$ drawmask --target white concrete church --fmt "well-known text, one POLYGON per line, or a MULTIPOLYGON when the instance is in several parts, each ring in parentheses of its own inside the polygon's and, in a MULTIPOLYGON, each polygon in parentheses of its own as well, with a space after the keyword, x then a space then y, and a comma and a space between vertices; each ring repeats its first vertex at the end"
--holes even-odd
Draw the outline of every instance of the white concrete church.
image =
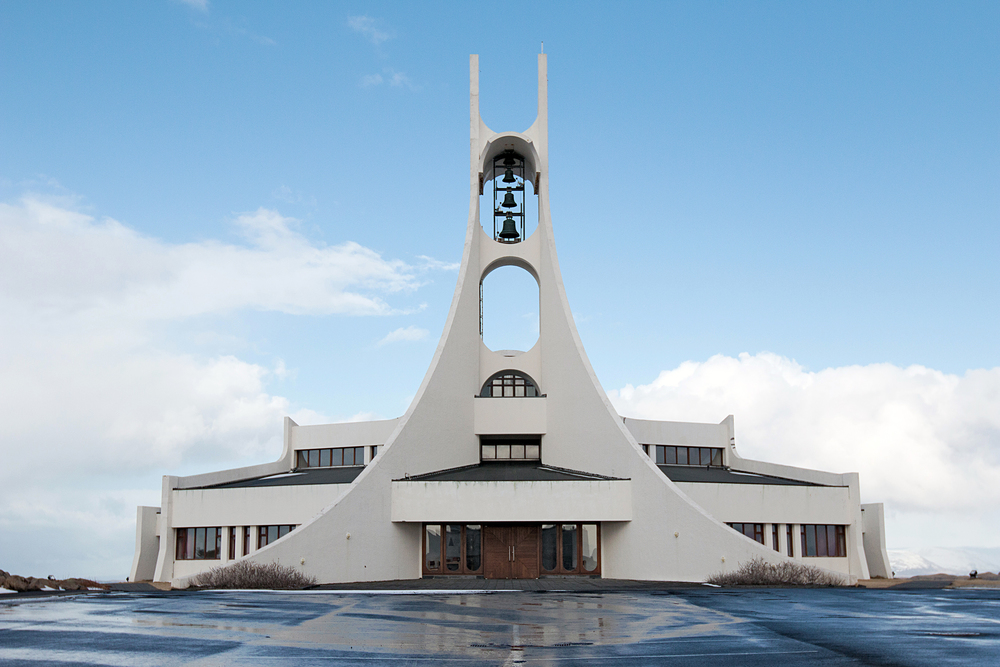
POLYGON ((276 462, 186 477, 164 476, 161 507, 138 507, 136 550, 130 578, 185 585, 192 575, 242 559, 294 566, 324 583, 447 577, 522 578, 574 576, 648 580, 699 581, 758 557, 776 563, 790 559, 841 573, 848 580, 889 575, 882 504, 861 505, 857 473, 829 473, 743 459, 736 453, 733 416, 717 424, 638 420, 618 415, 594 374, 574 323, 558 264, 548 200, 549 183, 546 55, 538 55, 538 116, 527 131, 495 133, 479 118, 478 56, 470 57, 470 211, 457 286, 441 339, 422 384, 404 416, 391 420, 306 426, 284 419, 284 451, 276 462), (528 351, 491 351, 481 339, 481 284, 489 273, 502 266, 519 267, 538 281, 540 337, 528 351))

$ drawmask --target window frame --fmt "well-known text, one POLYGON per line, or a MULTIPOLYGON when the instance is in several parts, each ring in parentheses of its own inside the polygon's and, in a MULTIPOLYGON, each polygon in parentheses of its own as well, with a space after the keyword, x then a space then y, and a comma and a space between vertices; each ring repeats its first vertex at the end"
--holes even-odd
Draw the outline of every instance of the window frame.
POLYGON ((257 549, 260 549, 280 539, 293 531, 299 525, 295 524, 279 524, 277 525, 259 525, 257 532, 257 549), (272 528, 275 529, 276 536, 271 540, 270 533, 272 528))
POLYGON ((648 456, 652 454, 654 461, 657 465, 675 465, 697 467, 724 467, 724 459, 723 448, 715 447, 700 447, 685 445, 642 445, 648 456), (691 463, 692 458, 696 458, 697 463, 691 463), (707 458, 708 464, 702 461, 707 458), (653 451, 648 451, 651 446, 653 451), (682 458, 684 462, 680 462, 682 458))
POLYGON ((485 556, 483 549, 483 536, 485 524, 469 523, 422 523, 422 530, 421 551, 420 551, 422 574, 427 575, 470 576, 484 574, 485 556), (453 571, 447 569, 447 555, 446 544, 447 526, 456 526, 460 526, 459 537, 460 542, 459 561, 459 568, 453 571), (431 569, 427 567, 428 526, 437 526, 439 530, 439 541, 440 567, 436 569, 431 569), (467 530, 468 526, 479 526, 479 567, 475 569, 468 569, 467 530))
POLYGON ((314 468, 355 467, 365 466, 365 451, 368 446, 362 445, 348 447, 320 448, 296 450, 295 463, 295 469, 314 468), (346 453, 350 449, 352 462, 344 465, 343 461, 347 458, 346 453), (327 463, 323 463, 324 459, 327 463))
POLYGON ((552 523, 539 524, 538 559, 540 576, 578 575, 587 576, 601 575, 602 558, 601 553, 601 522, 556 522, 552 523), (588 572, 583 565, 583 547, 582 542, 584 525, 596 525, 597 559, 596 569, 588 572), (556 568, 552 571, 545 568, 543 558, 543 528, 550 525, 556 527, 556 568), (573 569, 567 569, 563 567, 563 553, 564 542, 562 534, 564 525, 575 525, 576 538, 575 542, 576 562, 573 569))
POLYGON ((748 522, 727 522, 727 525, 746 537, 747 537, 764 546, 764 523, 748 522), (748 535, 748 526, 752 533, 748 535))
POLYGON ((515 369, 505 369, 490 376, 483 384, 477 397, 482 398, 544 398, 537 382, 526 373, 515 369), (518 386, 524 387, 524 393, 521 397, 516 395, 518 386), (501 390, 500 395, 496 395, 495 390, 499 386, 501 390), (512 387, 508 397, 507 387, 512 387), (510 380, 508 385, 508 375, 510 380), (529 394, 529 390, 534 393, 529 394))
POLYGON ((175 560, 222 560, 222 527, 185 527, 183 528, 175 528, 175 560), (214 549, 210 551, 207 546, 210 539, 209 531, 213 531, 215 544, 214 549), (199 557, 198 547, 199 533, 204 547, 199 557))
POLYGON ((846 525, 832 524, 800 524, 802 557, 821 557, 838 558, 847 557, 846 525), (821 542, 825 549, 825 553, 820 553, 821 542), (810 540, 812 544, 810 549, 810 540))

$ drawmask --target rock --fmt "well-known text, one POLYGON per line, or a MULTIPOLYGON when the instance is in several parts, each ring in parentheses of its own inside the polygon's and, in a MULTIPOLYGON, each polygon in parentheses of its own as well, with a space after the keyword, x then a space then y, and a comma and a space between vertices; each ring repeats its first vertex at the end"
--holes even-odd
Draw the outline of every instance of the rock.
POLYGON ((29 586, 29 582, 22 577, 15 575, 9 575, 4 582, 4 588, 21 592, 32 590, 29 586))
POLYGON ((2 570, 0 570, 0 582, 3 582, 5 579, 11 575, 7 572, 2 570))

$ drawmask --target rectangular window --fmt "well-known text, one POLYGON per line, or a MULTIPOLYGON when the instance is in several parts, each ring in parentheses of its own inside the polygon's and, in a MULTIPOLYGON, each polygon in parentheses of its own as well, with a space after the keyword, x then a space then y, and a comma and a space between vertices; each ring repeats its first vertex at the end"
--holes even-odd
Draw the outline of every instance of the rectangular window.
POLYGON ((297 464, 299 468, 322 467, 353 466, 364 465, 364 446, 356 447, 297 450, 297 464))
POLYGON ((846 526, 840 525, 831 525, 818 524, 814 525, 802 525, 802 556, 811 557, 846 557, 846 526))
POLYGON ((296 527, 295 525, 272 525, 268 526, 258 526, 258 538, 257 549, 261 548, 269 544, 286 535, 296 527))
MULTIPOLYGON (((723 466, 723 453, 722 448, 691 447, 671 445, 655 445, 655 461, 657 465, 723 466)), ((647 452, 649 445, 642 445, 647 452)))
POLYGON ((772 545, 773 550, 780 552, 779 539, 779 535, 778 524, 772 524, 772 529, 771 533, 772 545))
POLYGON ((481 461, 492 461, 496 460, 513 461, 540 461, 540 438, 488 438, 484 436, 481 440, 480 450, 481 454, 481 461))
POLYGON ((175 556, 177 560, 221 560, 221 555, 222 527, 213 527, 207 528, 176 528, 176 549, 175 556))
POLYGON ((235 560, 236 556, 236 527, 230 527, 229 530, 228 558, 230 560, 235 560))
POLYGON ((599 524, 542 524, 541 529, 541 569, 543 573, 556 574, 590 574, 599 570, 599 524))
POLYGON ((251 543, 251 526, 243 526, 243 544, 242 555, 246 556, 250 553, 251 543))
POLYGON ((424 524, 423 549, 424 557, 423 570, 425 574, 482 574, 482 526, 477 524, 424 524))
POLYGON ((794 556, 793 549, 794 542, 793 537, 793 528, 792 524, 786 524, 786 542, 787 554, 790 558, 794 556))
POLYGON ((733 529, 754 540, 761 544, 764 544, 764 534, 763 530, 764 524, 760 523, 726 523, 733 529))

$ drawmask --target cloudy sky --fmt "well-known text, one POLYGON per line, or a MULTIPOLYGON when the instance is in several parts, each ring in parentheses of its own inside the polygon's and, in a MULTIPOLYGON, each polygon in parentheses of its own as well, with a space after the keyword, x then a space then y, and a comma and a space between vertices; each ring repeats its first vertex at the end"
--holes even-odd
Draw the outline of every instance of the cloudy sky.
MULTIPOLYGON (((543 39, 549 58, 552 211, 564 279, 585 346, 604 386, 623 415, 714 422, 735 414, 739 452, 752 458, 861 474, 863 502, 886 502, 889 547, 1000 547, 1000 10, 995 3, 507 3, 491 5, 169 2, 2 3, 0 11, 0 568, 25 574, 124 578, 132 559, 136 504, 158 505, 161 474, 187 474, 272 460, 279 454, 282 416, 304 423, 399 416, 416 392, 442 329, 457 275, 468 209, 468 53, 480 53, 483 117, 494 130, 525 130, 535 116, 535 56, 543 39)), ((487 334, 493 347, 529 346, 537 332, 537 310, 522 300, 523 283, 488 286, 487 334)))

